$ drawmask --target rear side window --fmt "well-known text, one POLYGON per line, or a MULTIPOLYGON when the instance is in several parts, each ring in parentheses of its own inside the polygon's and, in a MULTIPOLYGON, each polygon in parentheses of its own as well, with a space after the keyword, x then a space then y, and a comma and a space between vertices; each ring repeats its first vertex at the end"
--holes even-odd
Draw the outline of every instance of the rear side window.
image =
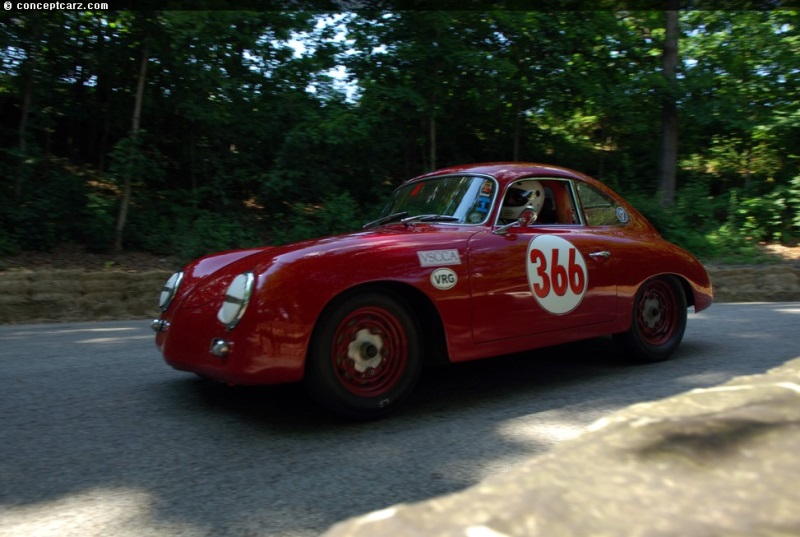
POLYGON ((581 204, 582 205, 587 225, 592 226, 607 226, 618 225, 623 226, 627 224, 629 220, 629 216, 626 210, 613 199, 602 192, 586 184, 578 184, 577 189, 581 204))

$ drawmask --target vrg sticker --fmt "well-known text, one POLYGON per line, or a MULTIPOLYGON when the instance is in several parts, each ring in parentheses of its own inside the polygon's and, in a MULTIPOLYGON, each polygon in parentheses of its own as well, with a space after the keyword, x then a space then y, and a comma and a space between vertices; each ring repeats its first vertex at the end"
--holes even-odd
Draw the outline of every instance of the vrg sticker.
POLYGON ((526 263, 528 281, 533 295, 542 308, 553 314, 565 314, 575 309, 582 300, 588 285, 588 278, 586 264, 582 255, 575 246, 561 237, 549 235, 538 235, 531 240, 528 247, 526 263))
POLYGON ((443 290, 447 290, 453 288, 456 284, 458 280, 456 273, 452 269, 446 268, 440 268, 433 271, 430 277, 431 284, 438 289, 443 290))

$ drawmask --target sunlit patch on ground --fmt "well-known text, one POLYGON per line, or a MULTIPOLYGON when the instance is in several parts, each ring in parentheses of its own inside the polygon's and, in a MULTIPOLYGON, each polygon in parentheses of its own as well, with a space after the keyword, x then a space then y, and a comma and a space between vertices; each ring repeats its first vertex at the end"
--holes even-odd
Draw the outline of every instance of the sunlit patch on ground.
POLYGON ((144 335, 130 336, 112 338, 95 338, 84 340, 79 340, 74 343, 78 344, 117 343, 126 340, 150 340, 153 336, 149 334, 144 335))
POLYGON ((679 383, 694 387, 697 386, 704 386, 721 383, 725 382, 731 378, 731 373, 728 371, 709 371, 685 376, 676 379, 679 383))
POLYGON ((581 434, 585 429, 585 424, 574 424, 568 423, 563 415, 556 415, 550 420, 540 418, 532 423, 528 417, 506 421, 499 426, 497 432, 501 437, 518 442, 535 442, 547 444, 553 444, 574 438, 581 434))
POLYGON ((138 327, 97 327, 75 328, 56 328, 54 324, 53 330, 42 330, 41 327, 20 327, 20 329, 15 331, 10 331, 2 335, 2 339, 15 339, 46 336, 50 335, 65 334, 72 334, 70 333, 92 335, 102 333, 112 333, 137 331, 138 327))
POLYGON ((763 247, 767 252, 783 258, 785 260, 800 260, 800 246, 790 246, 778 244, 764 244, 763 247))
POLYGON ((149 494, 138 490, 122 488, 101 488, 63 497, 49 502, 13 507, 4 507, 0 515, 1 532, 4 537, 83 537, 87 535, 103 535, 119 537, 140 537, 144 535, 183 535, 202 534, 189 525, 157 522, 152 519, 153 500, 149 494))

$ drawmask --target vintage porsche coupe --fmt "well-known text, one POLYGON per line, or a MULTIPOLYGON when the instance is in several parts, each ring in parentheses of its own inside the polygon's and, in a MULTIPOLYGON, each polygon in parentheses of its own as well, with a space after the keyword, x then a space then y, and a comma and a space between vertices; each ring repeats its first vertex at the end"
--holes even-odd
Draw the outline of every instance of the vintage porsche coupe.
POLYGON ((561 167, 523 163, 491 163, 447 168, 412 179, 395 189, 380 217, 359 232, 275 247, 256 248, 216 253, 192 262, 169 278, 160 295, 161 317, 152 322, 158 348, 170 366, 230 385, 255 385, 303 381, 311 397, 326 408, 348 418, 372 418, 393 410, 410 394, 424 364, 461 362, 612 334, 622 351, 633 360, 649 362, 669 358, 680 344, 686 327, 688 306, 699 312, 712 304, 712 286, 703 265, 686 251, 662 239, 652 225, 623 199, 595 179, 561 167))

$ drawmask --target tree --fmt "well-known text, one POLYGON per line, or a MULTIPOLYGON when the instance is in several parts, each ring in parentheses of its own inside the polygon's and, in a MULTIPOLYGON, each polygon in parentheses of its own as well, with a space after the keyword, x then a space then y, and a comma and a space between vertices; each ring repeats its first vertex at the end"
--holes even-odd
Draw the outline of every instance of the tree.
POLYGON ((752 187, 762 181, 768 184, 785 184, 796 175, 799 144, 800 123, 797 112, 800 95, 800 36, 796 12, 775 10, 771 11, 726 12, 704 11, 683 14, 686 26, 692 28, 685 40, 687 64, 684 84, 688 91, 683 106, 687 118, 684 128, 687 144, 691 149, 686 158, 687 164, 693 171, 714 177, 714 193, 733 187, 752 187))
POLYGON ((662 114, 661 141, 658 176, 658 188, 660 203, 663 207, 671 206, 674 202, 676 183, 678 148, 678 125, 677 86, 676 72, 679 60, 678 42, 679 38, 678 11, 678 0, 670 0, 668 9, 665 13, 665 37, 663 47, 663 64, 664 88, 661 107, 662 114))
POLYGON ((212 11, 19 13, 0 18, 0 225, 0 248, 49 248, 61 241, 192 254, 275 237, 286 218, 310 222, 296 227, 307 234, 320 225, 342 230, 332 219, 339 213, 350 223, 371 213, 397 182, 435 167, 486 160, 536 160, 576 168, 598 177, 625 193, 658 200, 706 217, 710 230, 744 221, 755 237, 786 235, 800 170, 800 42, 795 11, 682 11, 668 10, 669 24, 661 11, 529 12, 498 9, 491 11, 398 11, 335 13, 212 11), (348 96, 330 73, 333 68, 348 73, 348 96), (306 49, 298 54, 287 42, 294 38, 306 49), (676 142, 678 112, 680 116, 680 147, 676 142))
MULTIPOLYGON (((146 37, 141 44, 141 57, 136 86, 135 101, 132 115, 130 136, 131 142, 130 151, 138 151, 141 142, 140 137, 142 108, 145 90, 145 85, 147 77, 147 67, 150 56, 149 45, 146 37)), ((122 196, 115 231, 113 252, 121 252, 123 248, 123 235, 131 202, 133 174, 136 170, 130 166, 124 167, 122 196)), ((131 155, 131 162, 135 157, 131 155)))

